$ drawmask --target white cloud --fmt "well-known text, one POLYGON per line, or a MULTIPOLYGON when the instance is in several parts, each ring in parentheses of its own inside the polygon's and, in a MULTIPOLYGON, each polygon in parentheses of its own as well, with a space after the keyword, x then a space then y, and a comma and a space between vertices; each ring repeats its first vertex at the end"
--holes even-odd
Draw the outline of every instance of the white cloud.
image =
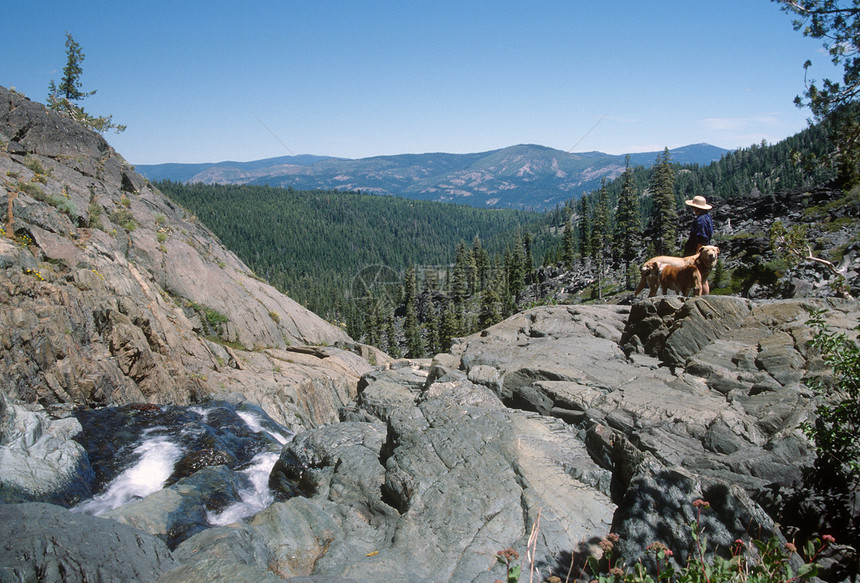
POLYGON ((752 126, 761 125, 774 125, 779 123, 778 117, 773 114, 762 114, 754 116, 715 118, 704 118, 701 122, 707 129, 726 131, 736 131, 748 129, 752 126))

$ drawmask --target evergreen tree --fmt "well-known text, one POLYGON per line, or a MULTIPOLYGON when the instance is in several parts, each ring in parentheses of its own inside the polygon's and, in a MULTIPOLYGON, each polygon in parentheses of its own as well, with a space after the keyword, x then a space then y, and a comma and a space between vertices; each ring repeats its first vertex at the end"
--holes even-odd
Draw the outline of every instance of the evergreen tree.
POLYGON ((618 250, 620 258, 624 263, 626 279, 625 284, 627 290, 633 289, 630 274, 630 264, 636 257, 637 250, 641 247, 641 235, 642 235, 639 197, 633 173, 630 167, 630 158, 628 154, 625 163, 625 170, 621 178, 622 185, 618 200, 615 222, 616 227, 615 232, 614 248, 618 250))
POLYGON ((564 225, 562 261, 568 268, 572 268, 575 255, 574 234, 574 229, 572 219, 569 215, 564 225))
POLYGON ((676 200, 674 192, 674 170, 671 165, 669 149, 665 148, 662 154, 658 155, 652 175, 649 189, 652 195, 653 207, 651 218, 656 239, 655 244, 658 255, 669 255, 676 250, 676 238, 678 217, 676 200))
POLYGON ((406 269, 404 275, 402 287, 402 303, 406 305, 415 305, 417 298, 417 279, 414 265, 409 265, 406 269))
POLYGON ((435 355, 442 351, 440 347, 440 338, 441 316, 435 309, 431 302, 428 308, 428 315, 424 324, 426 351, 431 355, 435 355))
MULTIPOLYGON (((860 182, 860 17, 860 2, 856 0, 774 0, 783 5, 782 10, 796 14, 799 18, 793 21, 794 30, 802 30, 803 35, 824 40, 823 45, 829 54, 834 65, 843 69, 842 82, 825 79, 819 84, 815 81, 808 83, 803 99, 799 96, 794 99, 797 106, 810 108, 815 119, 809 122, 825 122, 832 142, 836 147, 825 156, 825 160, 835 165, 838 171, 838 179, 846 189, 860 182)), ((808 59, 803 67, 808 71, 812 64, 808 59)))
POLYGON ((475 267, 476 290, 482 290, 486 287, 489 276, 490 261, 488 252, 484 248, 478 235, 476 234, 473 240, 471 250, 475 267))
POLYGON ((532 237, 530 233, 526 232, 523 238, 524 260, 524 264, 526 279, 528 282, 531 274, 534 269, 534 259, 532 249, 532 237))
POLYGON ((481 304, 479 316, 479 325, 482 330, 502 320, 502 302, 497 292, 490 287, 484 290, 481 294, 481 304))
POLYGON ((466 249, 465 242, 460 241, 457 246, 453 276, 453 294, 456 301, 463 302, 472 295, 475 269, 474 258, 470 252, 466 249))
POLYGON ((583 259, 590 256, 592 252, 592 233, 591 214, 586 196, 582 196, 579 200, 578 205, 578 211, 579 215, 578 219, 579 245, 580 255, 583 259))
POLYGON ((119 133, 126 129, 125 125, 120 125, 112 123, 112 116, 97 117, 87 114, 78 102, 96 93, 95 90, 86 92, 82 90, 81 76, 83 71, 81 65, 85 56, 79 45, 67 31, 65 44, 66 48, 67 63, 63 70, 63 76, 58 87, 52 79, 49 84, 49 94, 47 100, 48 107, 53 110, 63 112, 91 129, 100 132, 113 130, 119 133))
POLYGON ((593 228, 593 249, 594 257, 598 272, 597 283, 597 297, 602 300, 602 279, 606 271, 607 257, 610 252, 609 203, 609 196, 605 177, 598 192, 597 204, 594 211, 593 228))
POLYGON ((409 358, 422 358, 425 354, 424 346, 420 331, 416 307, 413 302, 406 305, 406 309, 404 323, 404 333, 406 337, 406 345, 409 358))
POLYGON ((506 252, 506 268, 509 292, 514 298, 518 299, 525 288, 525 260, 523 247, 521 239, 517 237, 514 242, 512 248, 506 252))
POLYGON ((423 293, 429 293, 438 290, 439 286, 438 276, 435 270, 431 267, 424 268, 423 283, 423 293))
POLYGON ((387 351, 390 356, 394 358, 400 358, 402 354, 397 339, 394 318, 393 316, 389 316, 386 320, 385 331, 386 329, 386 337, 387 351))
POLYGON ((441 321, 439 333, 439 340, 440 346, 443 351, 449 350, 452 344, 452 339, 458 337, 461 333, 461 329, 459 315, 456 307, 454 303, 449 301, 445 305, 441 321))
POLYGON ((376 346, 380 345, 379 324, 376 311, 373 307, 369 308, 366 314, 365 321, 365 343, 376 346))

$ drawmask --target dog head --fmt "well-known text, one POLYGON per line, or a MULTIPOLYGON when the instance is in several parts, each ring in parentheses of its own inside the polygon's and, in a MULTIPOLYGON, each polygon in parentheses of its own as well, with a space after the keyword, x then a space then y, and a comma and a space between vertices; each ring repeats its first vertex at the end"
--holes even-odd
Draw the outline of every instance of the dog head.
POLYGON ((713 267, 716 263, 719 252, 719 248, 712 245, 707 245, 702 247, 699 251, 696 262, 707 268, 713 267))

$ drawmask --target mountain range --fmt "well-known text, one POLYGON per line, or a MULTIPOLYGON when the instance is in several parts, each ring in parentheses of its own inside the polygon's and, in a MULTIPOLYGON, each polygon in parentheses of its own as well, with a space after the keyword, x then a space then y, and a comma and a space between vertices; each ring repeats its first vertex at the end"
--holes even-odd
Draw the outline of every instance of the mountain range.
MULTIPOLYGON (((246 162, 225 161, 220 163, 137 165, 135 169, 150 180, 170 180, 189 183, 267 185, 305 190, 348 190, 442 202, 452 202, 474 206, 544 210, 598 188, 603 178, 614 179, 625 169, 625 155, 613 155, 600 152, 571 153, 539 145, 517 145, 487 152, 460 154, 442 153, 406 154, 353 159, 308 155, 278 157, 246 162)), ((708 164, 721 158, 728 150, 704 143, 699 143, 670 150, 671 160, 683 164, 708 164)), ((652 165, 660 152, 630 153, 631 166, 652 165)))

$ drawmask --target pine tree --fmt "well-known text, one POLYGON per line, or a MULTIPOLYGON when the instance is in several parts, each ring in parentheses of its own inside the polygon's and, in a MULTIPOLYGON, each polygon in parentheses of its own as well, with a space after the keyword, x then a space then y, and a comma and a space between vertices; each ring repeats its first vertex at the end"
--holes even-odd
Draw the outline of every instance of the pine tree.
POLYGON ((451 346, 453 338, 458 337, 461 333, 459 314, 454 302, 448 301, 443 309, 439 333, 439 340, 440 346, 443 351, 449 350, 451 346))
POLYGON ((614 248, 619 250, 620 259, 624 262, 626 279, 625 284, 626 289, 632 289, 632 283, 630 275, 630 264, 636 257, 636 252, 641 246, 641 237, 642 233, 639 196, 633 173, 630 167, 630 158, 628 154, 625 164, 625 170, 621 177, 622 185, 616 211, 614 248))
POLYGON ((482 330, 502 320, 502 309, 501 300, 497 292, 491 288, 486 288, 481 295, 481 304, 479 318, 479 325, 482 330))
POLYGON ((441 346, 440 339, 441 316, 434 308, 432 301, 428 308, 428 315, 424 324, 424 334, 426 350, 431 355, 435 355, 442 351, 440 347, 441 346))
POLYGON ((568 216, 565 224, 563 236, 563 244, 562 261, 568 268, 572 268, 575 255, 575 249, 572 217, 568 216))
POLYGON ((394 358, 401 358, 401 352, 399 344, 396 337, 396 333, 394 321, 394 316, 389 316, 386 320, 385 331, 386 329, 386 337, 387 351, 390 356, 394 358))
POLYGON ((653 205, 651 219, 656 239, 655 244, 658 255, 668 255, 675 251, 678 216, 674 191, 674 171, 671 165, 669 149, 665 148, 662 154, 658 155, 653 172, 649 189, 652 195, 653 205))
POLYGON ((404 333, 406 337, 406 344, 409 358, 422 358, 425 354, 424 346, 420 331, 416 307, 411 303, 406 305, 406 311, 404 323, 404 333))
POLYGON ((415 304, 417 297, 417 281, 415 268, 413 265, 409 265, 406 269, 404 275, 402 287, 402 303, 406 305, 415 304))
POLYGON ((475 265, 476 275, 476 290, 483 290, 486 286, 488 281, 490 261, 488 252, 483 247, 477 233, 473 239, 471 251, 475 265))
POLYGON ((591 246, 592 240, 592 235, 591 214, 586 196, 582 196, 579 200, 578 205, 578 211, 579 215, 578 220, 579 242, 579 247, 580 255, 583 259, 591 255, 592 250, 591 246))
POLYGON ((533 244, 532 235, 528 232, 526 232, 523 238, 524 262, 526 281, 529 281, 531 274, 534 269, 534 259, 532 249, 532 242, 533 244))
POLYGON ((608 256, 610 252, 609 203, 609 197, 605 177, 598 192, 598 198, 594 213, 593 226, 593 250, 595 262, 598 270, 597 287, 597 297, 602 300, 602 279, 605 272, 608 256))
POLYGON ((465 242, 460 241, 457 246, 453 276, 453 294, 456 301, 463 302, 472 295, 475 269, 474 258, 471 253, 466 250, 465 242))
POLYGON ((525 287, 525 269, 524 265, 525 261, 522 240, 518 237, 514 240, 513 248, 506 251, 506 268, 509 292, 512 296, 518 300, 525 287))
POLYGON ((50 109, 63 112, 95 131, 102 132, 113 130, 119 133, 126 129, 125 125, 114 124, 111 116, 97 117, 87 114, 78 102, 96 93, 95 90, 86 92, 82 91, 81 75, 83 71, 81 65, 85 57, 81 48, 67 31, 65 44, 66 48, 67 62, 63 70, 63 77, 58 87, 52 79, 49 84, 49 94, 47 100, 47 104, 50 109))

